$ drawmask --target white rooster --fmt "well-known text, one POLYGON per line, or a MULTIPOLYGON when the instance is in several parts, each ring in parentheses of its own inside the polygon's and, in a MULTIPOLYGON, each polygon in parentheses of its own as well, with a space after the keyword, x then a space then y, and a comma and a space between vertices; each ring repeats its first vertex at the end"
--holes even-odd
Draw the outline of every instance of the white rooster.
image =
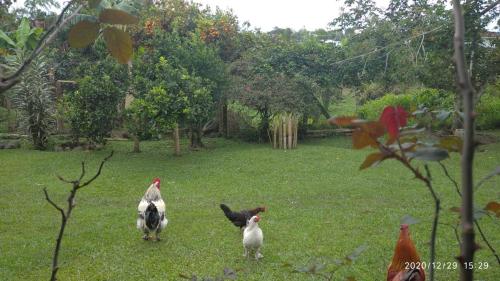
POLYGON ((263 244, 263 233, 258 224, 260 217, 256 215, 256 216, 251 217, 247 224, 246 228, 244 230, 243 236, 244 256, 248 258, 251 250, 255 251, 255 259, 257 260, 264 257, 260 252, 260 249, 263 244))
POLYGON ((166 226, 168 222, 165 212, 165 204, 161 196, 160 189, 160 178, 155 178, 140 201, 138 208, 137 228, 144 232, 143 240, 149 240, 149 234, 154 231, 156 239, 158 241, 160 241, 159 234, 166 226))

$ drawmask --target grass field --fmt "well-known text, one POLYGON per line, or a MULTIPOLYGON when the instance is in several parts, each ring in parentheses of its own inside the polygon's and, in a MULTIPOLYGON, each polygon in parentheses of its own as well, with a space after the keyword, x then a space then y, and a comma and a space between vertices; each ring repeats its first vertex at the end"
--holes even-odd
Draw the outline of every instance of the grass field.
MULTIPOLYGON (((182 157, 173 157, 166 142, 144 142, 141 154, 130 153, 131 142, 110 142, 106 149, 115 149, 115 155, 106 165, 100 178, 77 194, 77 204, 65 235, 60 261, 59 280, 182 280, 180 274, 206 277, 220 275, 225 267, 237 270, 238 280, 321 280, 317 277, 293 272, 293 268, 317 260, 328 262, 343 257, 362 244, 368 247, 353 264, 337 271, 335 281, 352 275, 358 280, 383 280, 398 236, 400 219, 408 213, 421 221, 409 229, 423 259, 427 262, 433 204, 429 191, 395 162, 385 161, 381 166, 360 172, 358 168, 368 151, 352 151, 349 138, 340 138, 313 140, 302 144, 294 151, 271 150, 267 145, 250 144, 218 139, 207 139, 208 149, 196 152, 186 152, 182 157), (166 202, 169 224, 161 242, 144 242, 135 226, 137 204, 152 179, 157 176, 162 178, 162 194, 166 202), (218 206, 221 201, 236 209, 264 205, 268 208, 260 223, 264 236, 263 261, 244 260, 240 232, 226 220, 218 206)), ((56 180, 55 173, 69 178, 78 176, 81 160, 88 162, 88 175, 95 170, 99 162, 109 151, 85 152, 39 152, 27 150, 0 151, 0 280, 48 280, 52 253, 60 221, 58 213, 44 200, 42 188, 47 187, 53 198, 63 204, 69 187, 56 180)), ((447 209, 460 204, 453 188, 436 165, 431 165, 437 191, 443 200, 442 222, 454 223, 456 215, 447 209)), ((459 247, 450 226, 439 225, 437 245, 437 262, 453 262, 459 247)), ((478 153, 475 166, 477 180, 500 164, 500 143, 481 147, 487 151, 478 153)), ((484 247, 476 254, 476 261, 489 262, 489 268, 476 271, 475 280, 500 280, 500 268, 488 250, 484 247)), ((499 178, 483 186, 476 195, 476 203, 481 206, 492 200, 498 200, 499 178)), ((482 226, 494 246, 500 251, 500 233, 498 223, 489 218, 482 218, 482 226)), ((437 280, 457 280, 458 270, 437 270, 437 280)), ((459 180, 459 157, 444 161, 453 176, 459 180)))

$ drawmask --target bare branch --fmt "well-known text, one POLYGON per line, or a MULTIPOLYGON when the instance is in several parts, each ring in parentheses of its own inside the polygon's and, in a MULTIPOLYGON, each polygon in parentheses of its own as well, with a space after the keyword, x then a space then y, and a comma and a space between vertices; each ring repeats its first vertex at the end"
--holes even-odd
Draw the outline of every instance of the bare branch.
POLYGON ((433 265, 435 261, 435 245, 437 230, 438 223, 439 219, 440 205, 440 200, 433 188, 431 180, 431 176, 430 171, 427 164, 425 164, 425 168, 427 176, 422 175, 419 170, 412 166, 406 157, 403 153, 401 145, 399 141, 399 146, 401 151, 403 155, 399 155, 399 154, 380 143, 379 144, 380 150, 389 154, 404 165, 406 167, 413 172, 416 178, 424 182, 431 194, 433 198, 435 205, 435 209, 434 213, 433 224, 431 232, 430 251, 430 260, 429 277, 430 281, 434 281, 434 272, 435 270, 433 265))
POLYGON ((459 223, 458 221, 456 225, 454 225, 446 223, 440 223, 438 224, 450 226, 454 231, 455 237, 459 245, 461 245, 460 237, 458 231, 459 223))
POLYGON ((479 220, 474 220, 474 222, 483 240, 487 245, 490 250, 497 260, 497 261, 500 266, 500 257, 496 251, 486 237, 482 230, 478 221, 479 220))
POLYGON ((65 213, 63 209, 60 207, 52 200, 51 199, 48 193, 46 188, 43 189, 45 196, 46 200, 56 209, 60 212, 62 217, 65 217, 65 213))
POLYGON ((54 202, 50 198, 47 192, 46 188, 44 188, 44 192, 47 200, 53 207, 60 211, 61 215, 61 224, 55 247, 53 256, 52 263, 51 281, 57 281, 58 263, 58 259, 62 240, 66 225, 68 221, 75 206, 75 199, 77 191, 82 187, 89 184, 99 176, 101 172, 103 166, 106 161, 114 154, 112 150, 109 156, 108 156, 102 161, 97 174, 83 185, 80 185, 80 181, 85 174, 85 164, 86 163, 82 162, 82 172, 80 176, 79 180, 70 181, 66 180, 60 176, 56 176, 63 182, 71 184, 72 188, 69 195, 67 199, 68 205, 66 212, 54 202))
POLYGON ((105 162, 111 158, 113 156, 114 152, 115 151, 111 151, 111 152, 107 157, 103 159, 97 172, 91 179, 82 184, 75 188, 77 189, 77 190, 85 186, 86 186, 94 181, 100 174, 103 166, 105 162))
MULTIPOLYGON (((492 253, 496 258, 498 263, 500 264, 500 258, 496 251, 491 244, 483 232, 477 219, 474 219, 474 223, 476 226, 481 236, 483 241, 485 242, 492 253)), ((449 174, 446 167, 440 161, 439 163, 443 169, 446 175, 454 185, 456 189, 456 191, 462 199, 462 195, 459 189, 458 184, 449 174)), ((456 226, 455 229, 455 234, 458 238, 458 234, 456 226)), ((500 172, 500 167, 498 167, 496 171, 500 172)), ((488 178, 488 176, 485 178, 484 179, 488 178)))
POLYGON ((460 191, 459 186, 455 179, 453 178, 452 178, 447 169, 446 166, 439 161, 438 163, 442 168, 445 174, 452 183, 454 184, 456 191, 459 195, 461 197, 462 195, 460 191))
POLYGON ((82 180, 85 174, 85 163, 86 162, 82 161, 81 166, 81 174, 78 180, 78 183, 82 180))
POLYGON ((477 183, 475 187, 475 191, 477 191, 478 190, 480 186, 493 177, 497 175, 500 175, 500 167, 499 165, 496 169, 489 174, 483 178, 477 183))
POLYGON ((58 175, 56 175, 59 180, 66 183, 70 184, 74 184, 75 182, 76 181, 72 181, 64 179, 62 176, 58 175))
POLYGON ((427 164, 424 165, 426 171, 428 182, 428 187, 434 199, 435 203, 435 209, 432 229, 431 232, 431 251, 430 253, 431 265, 429 273, 430 273, 429 279, 432 281, 434 280, 434 270, 433 261, 435 261, 435 243, 436 239, 438 222, 439 218, 440 206, 440 200, 437 196, 431 184, 431 178, 432 180, 431 174, 429 168, 427 164))

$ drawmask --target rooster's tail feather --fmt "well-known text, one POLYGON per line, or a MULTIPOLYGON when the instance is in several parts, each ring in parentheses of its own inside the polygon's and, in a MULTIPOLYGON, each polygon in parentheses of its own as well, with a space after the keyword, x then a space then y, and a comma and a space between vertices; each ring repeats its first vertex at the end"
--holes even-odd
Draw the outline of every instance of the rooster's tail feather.
POLYGON ((232 216, 230 215, 232 215, 232 211, 231 210, 228 206, 224 204, 220 204, 220 207, 223 211, 226 217, 231 220, 232 216))

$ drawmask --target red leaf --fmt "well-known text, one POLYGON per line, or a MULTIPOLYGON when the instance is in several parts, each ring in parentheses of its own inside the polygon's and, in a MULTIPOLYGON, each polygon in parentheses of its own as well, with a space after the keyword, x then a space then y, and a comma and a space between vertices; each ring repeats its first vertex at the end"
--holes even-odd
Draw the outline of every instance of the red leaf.
POLYGON ((491 201, 486 205, 485 210, 487 210, 493 212, 498 217, 500 217, 500 203, 494 201, 491 201))
POLYGON ((365 131, 359 128, 355 130, 354 130, 352 135, 353 147, 355 149, 361 149, 367 146, 377 147, 377 142, 365 131))
POLYGON ((376 121, 372 121, 366 122, 359 123, 359 127, 355 129, 352 135, 353 145, 353 149, 361 149, 367 146, 370 146, 374 148, 378 148, 379 144, 377 140, 379 137, 384 135, 385 130, 382 124, 376 121))
POLYGON ((361 123, 360 127, 368 133, 372 138, 376 140, 377 139, 385 134, 385 129, 382 123, 375 121, 371 121, 369 122, 365 122, 361 123))
POLYGON ((379 120, 386 128, 391 138, 397 138, 399 135, 399 128, 406 126, 407 122, 408 114, 404 109, 404 108, 400 106, 396 107, 392 106, 387 106, 382 113, 379 120))

